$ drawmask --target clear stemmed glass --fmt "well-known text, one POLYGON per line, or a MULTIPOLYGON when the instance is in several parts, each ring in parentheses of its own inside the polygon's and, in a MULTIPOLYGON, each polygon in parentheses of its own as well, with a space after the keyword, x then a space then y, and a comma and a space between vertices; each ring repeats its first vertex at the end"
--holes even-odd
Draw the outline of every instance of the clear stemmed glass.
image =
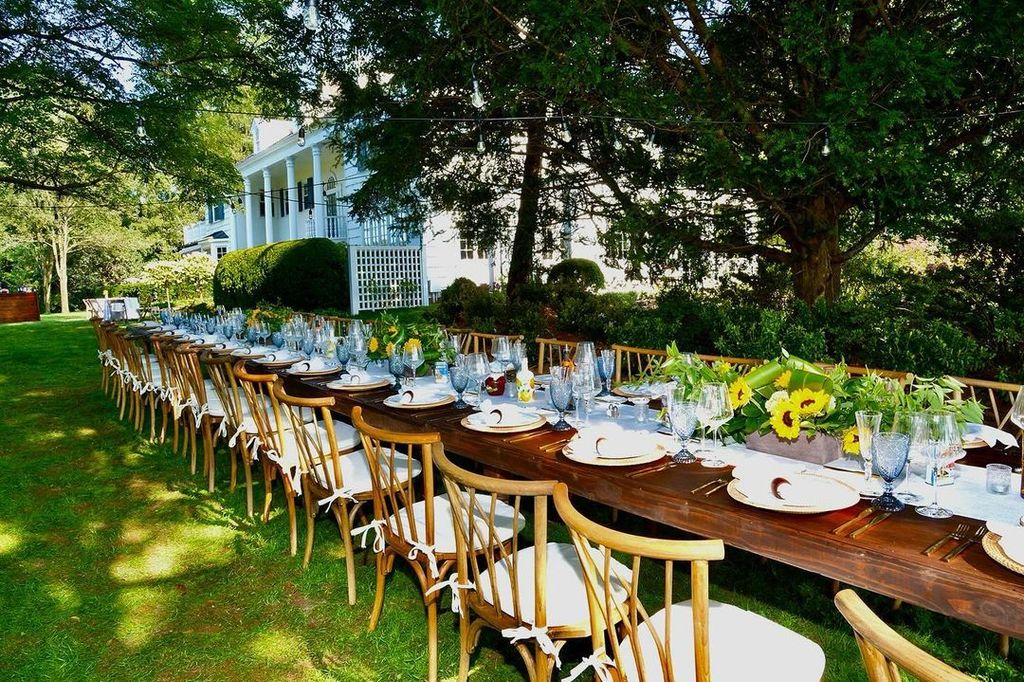
POLYGON ((355 364, 357 368, 364 369, 367 361, 367 344, 366 339, 360 336, 350 338, 349 342, 350 358, 351 362, 355 364))
POLYGON ((576 403, 577 422, 589 424, 589 412, 588 403, 591 397, 596 394, 599 389, 599 382, 594 365, 590 362, 576 363, 573 373, 573 396, 576 403))
POLYGON ((709 467, 721 467, 725 464, 716 454, 719 448, 718 433, 720 427, 731 419, 734 413, 729 397, 727 384, 720 382, 711 382, 702 386, 697 409, 697 417, 705 429, 710 428, 713 433, 712 448, 708 452, 710 456, 705 458, 703 464, 709 467))
POLYGON ((677 387, 671 393, 669 399, 669 417, 673 432, 680 442, 680 449, 671 457, 675 463, 691 463, 697 461, 695 456, 686 446, 696 427, 698 403, 687 399, 687 392, 685 388, 677 387))
POLYGON ((281 349, 285 344, 285 337, 282 332, 278 331, 279 332, 274 332, 271 336, 271 342, 277 349, 281 349))
POLYGON ((553 408, 558 412, 559 420, 551 427, 556 431, 568 431, 573 427, 566 421, 565 416, 569 406, 573 391, 573 372, 570 368, 556 366, 551 368, 548 390, 549 398, 553 408))
POLYGON ((511 356, 511 349, 508 337, 502 336, 498 336, 492 341, 491 354, 494 360, 502 364, 502 372, 506 365, 510 362, 511 356))
POLYGON ((457 396, 457 399, 453 406, 457 409, 464 409, 471 406, 464 400, 463 395, 470 381, 470 375, 463 366, 457 365, 449 367, 449 378, 451 385, 457 396))
POLYGON ((477 384, 477 405, 484 399, 485 391, 483 383, 489 373, 489 363, 485 353, 479 352, 467 355, 465 361, 465 368, 471 379, 477 384))
POLYGON ((395 377, 394 388, 401 390, 402 384, 402 379, 404 378, 406 365, 402 354, 395 350, 390 354, 388 360, 390 373, 395 377))
POLYGON ((424 362, 424 356, 422 346, 417 343, 411 343, 403 352, 402 356, 405 365, 411 369, 412 373, 410 384, 414 384, 417 370, 424 362))
POLYGON ((873 437, 879 432, 882 414, 878 411, 858 410, 855 414, 857 428, 859 448, 863 463, 865 483, 871 482, 872 474, 872 445, 873 437))
POLYGON ((601 351, 597 364, 602 382, 602 388, 599 395, 606 396, 610 394, 611 384, 612 379, 615 369, 615 352, 609 349, 601 351))
POLYGON ((903 510, 905 506, 893 493, 894 482, 906 467, 909 453, 910 438, 907 434, 896 432, 884 432, 876 435, 872 440, 873 454, 873 466, 882 478, 884 486, 883 494, 875 499, 871 505, 876 509, 887 512, 897 512, 903 510))
POLYGON ((1024 387, 1018 393, 1012 406, 1009 413, 1010 420, 1020 429, 1024 430, 1024 387))
POLYGON ((902 474, 903 480, 897 482, 896 487, 898 491, 895 496, 904 503, 916 505, 923 502, 921 496, 910 490, 911 465, 926 459, 925 449, 928 429, 928 415, 923 412, 914 412, 906 410, 898 410, 894 416, 892 431, 905 434, 909 437, 908 454, 908 464, 902 474))
POLYGON ((653 397, 652 393, 646 392, 639 392, 629 397, 629 402, 638 408, 637 416, 636 418, 638 423, 646 423, 648 416, 648 406, 653 397))
POLYGON ((596 353, 594 343, 590 341, 582 341, 578 343, 573 360, 576 365, 587 362, 596 363, 597 356, 596 353))
POLYGON ((926 450, 929 458, 930 470, 929 478, 933 487, 933 499, 929 505, 917 507, 916 512, 924 517, 941 519, 952 517, 951 511, 938 505, 939 471, 950 463, 962 457, 964 453, 962 436, 954 415, 947 413, 928 415, 926 450))

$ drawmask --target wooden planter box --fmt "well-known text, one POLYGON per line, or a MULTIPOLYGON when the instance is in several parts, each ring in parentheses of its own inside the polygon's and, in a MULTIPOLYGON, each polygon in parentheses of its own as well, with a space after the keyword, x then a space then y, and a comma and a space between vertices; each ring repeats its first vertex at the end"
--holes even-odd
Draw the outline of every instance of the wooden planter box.
POLYGON ((780 440, 773 431, 763 435, 755 432, 747 436, 745 443, 746 447, 752 450, 776 455, 805 462, 823 465, 834 460, 843 458, 841 441, 833 436, 819 433, 810 439, 803 433, 796 440, 780 440))

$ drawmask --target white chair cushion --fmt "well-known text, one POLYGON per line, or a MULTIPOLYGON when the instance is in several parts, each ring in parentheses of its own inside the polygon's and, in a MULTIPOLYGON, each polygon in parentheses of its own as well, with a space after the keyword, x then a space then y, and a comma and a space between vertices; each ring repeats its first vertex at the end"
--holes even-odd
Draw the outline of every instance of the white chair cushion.
MULTIPOLYGON (((748 682, 752 680, 785 680, 789 682, 820 682, 825 666, 825 657, 821 647, 812 641, 766 618, 731 605, 710 601, 709 617, 710 665, 711 678, 716 682, 748 682)), ((690 600, 672 605, 670 612, 672 661, 675 682, 689 682, 695 679, 693 648, 693 624, 690 600)), ((650 627, 639 625, 640 648, 646 682, 663 682, 661 665, 650 627)), ((641 679, 628 636, 620 643, 621 661, 620 671, 629 680, 641 679)), ((663 637, 665 609, 652 616, 651 623, 659 637, 663 637)))
MULTIPOLYGON (((435 553, 451 554, 456 552, 455 526, 451 504, 446 493, 433 497, 434 532, 435 537, 434 548, 435 553)), ((513 521, 516 517, 514 508, 499 500, 495 507, 495 528, 498 540, 504 543, 525 526, 525 518, 521 513, 518 517, 518 522, 513 521)), ((412 510, 416 527, 416 537, 419 542, 426 542, 425 501, 421 500, 413 504, 412 510)), ((401 528, 403 536, 408 540, 412 539, 413 535, 408 522, 408 514, 404 509, 400 514, 400 523, 393 514, 388 520, 389 527, 397 534, 401 528)), ((490 494, 477 493, 476 497, 481 510, 489 514, 491 501, 490 494)), ((485 534, 481 542, 476 544, 478 550, 486 541, 486 520, 481 517, 480 524, 485 534)))
MULTIPOLYGON (((367 456, 364 450, 359 450, 338 456, 343 484, 355 495, 372 491, 372 476, 367 456)), ((395 480, 399 483, 406 483, 410 478, 416 478, 422 473, 422 464, 414 458, 410 467, 406 456, 396 453, 395 458, 396 471, 395 480)), ((338 489, 338 484, 334 479, 334 468, 328 463, 325 473, 323 464, 316 465, 319 481, 329 481, 332 489, 338 489)), ((386 467, 388 463, 381 461, 382 466, 386 467)))
MULTIPOLYGON (((577 626, 589 630, 589 611, 582 567, 573 545, 562 543, 547 543, 546 608, 546 627, 577 626)), ((524 622, 531 625, 535 624, 535 546, 518 550, 517 569, 520 614, 524 622)), ((510 576, 511 558, 495 565, 496 581, 501 610, 511 616, 515 616, 510 576)), ((484 571, 476 588, 484 600, 493 605, 489 571, 484 571)), ((628 586, 632 573, 627 567, 612 559, 614 570, 628 586)), ((613 593, 617 599, 624 602, 628 590, 613 580, 613 593)), ((598 550, 593 550, 598 566, 603 566, 603 558, 598 550)))
MULTIPOLYGON (((279 438, 283 453, 278 453, 282 466, 293 467, 299 465, 299 453, 295 433, 288 427, 279 438)), ((353 448, 359 441, 359 435, 352 426, 334 419, 333 426, 336 443, 339 451, 344 451, 353 448)), ((313 440, 306 443, 314 444, 318 442, 326 444, 327 440, 326 430, 320 423, 304 425, 307 432, 312 433, 314 429, 319 432, 318 436, 313 436, 313 440)), ((346 484, 351 485, 346 478, 346 484)))

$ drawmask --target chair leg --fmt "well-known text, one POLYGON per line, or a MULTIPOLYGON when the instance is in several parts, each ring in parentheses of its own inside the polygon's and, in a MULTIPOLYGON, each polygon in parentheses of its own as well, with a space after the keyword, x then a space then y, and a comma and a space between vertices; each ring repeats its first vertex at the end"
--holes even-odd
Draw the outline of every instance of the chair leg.
POLYGON ((242 459, 243 469, 245 478, 246 494, 246 510, 247 516, 251 518, 253 515, 253 491, 251 459, 247 450, 244 445, 240 443, 238 447, 238 451, 239 455, 242 459))
POLYGON ((156 441, 156 399, 151 392, 148 399, 149 407, 150 431, 149 441, 152 443, 156 441))
POLYGON ((534 670, 536 682, 548 682, 551 677, 552 667, 551 662, 547 654, 542 651, 539 644, 534 644, 534 670))
POLYGON ((197 445, 198 429, 194 429, 189 426, 185 426, 186 430, 190 437, 190 470, 192 475, 195 475, 197 471, 197 445))
POLYGON ((179 428, 180 426, 179 419, 173 419, 172 449, 177 454, 179 447, 179 428))
POLYGON ((162 444, 166 442, 169 408, 167 401, 161 401, 161 426, 159 442, 162 444))
POLYGON ((236 448, 230 448, 230 474, 229 493, 234 493, 237 486, 237 464, 238 456, 237 445, 236 448))
POLYGON ((313 548, 315 528, 315 514, 314 505, 316 504, 313 500, 311 495, 305 494, 303 497, 305 511, 307 530, 306 544, 303 561, 303 569, 308 568, 311 558, 313 548))
POLYGON ((295 556, 297 553, 297 527, 296 514, 295 495, 288 493, 286 497, 287 508, 289 520, 289 548, 290 556, 295 556))
POLYGON ((999 653, 1002 658, 1007 659, 1009 658, 1010 650, 1010 637, 1004 634, 1000 634, 999 639, 999 653))
POLYGON ((471 638, 469 617, 467 611, 463 610, 459 616, 460 644, 459 646, 460 650, 458 682, 467 682, 471 657, 473 649, 471 638))
POLYGON ((438 614, 438 601, 432 594, 427 606, 428 650, 428 678, 429 682, 437 682, 438 670, 437 652, 438 644, 437 620, 438 614))
POLYGON ((385 552, 376 553, 376 588, 374 604, 371 612, 368 630, 371 631, 375 630, 379 621, 382 611, 384 599, 385 581, 385 552))
POLYGON ((204 416, 202 424, 202 431, 204 454, 204 469, 207 473, 208 477, 208 492, 215 492, 215 456, 214 439, 212 425, 212 419, 204 416))
POLYGON ((262 517, 263 523, 267 523, 269 519, 272 500, 272 482, 270 464, 263 458, 261 462, 263 468, 265 489, 264 500, 264 505, 262 517))
POLYGON ((332 508, 339 528, 339 532, 345 549, 346 575, 349 605, 355 605, 356 599, 355 559, 350 525, 348 519, 348 515, 340 505, 334 504, 332 508))

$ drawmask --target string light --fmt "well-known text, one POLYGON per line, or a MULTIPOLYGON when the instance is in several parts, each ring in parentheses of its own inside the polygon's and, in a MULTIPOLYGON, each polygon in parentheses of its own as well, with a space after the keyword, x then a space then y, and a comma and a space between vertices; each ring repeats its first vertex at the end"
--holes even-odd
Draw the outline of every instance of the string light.
POLYGON ((486 147, 483 138, 482 133, 482 129, 480 129, 478 135, 477 151, 481 154, 486 153, 486 147))
POLYGON ((619 136, 618 129, 621 119, 616 116, 613 120, 612 137, 613 135, 613 148, 617 151, 621 151, 623 147, 622 143, 619 136))
POLYGON ((821 152, 824 157, 828 157, 830 155, 831 151, 829 143, 829 137, 828 132, 826 129, 824 140, 824 144, 822 148, 822 152, 821 152))
POLYGON ((305 145, 306 139, 305 127, 302 125, 300 125, 297 132, 297 140, 296 142, 299 147, 303 147, 305 145))
POLYGON ((559 136, 562 142, 569 143, 572 139, 572 135, 568 123, 568 118, 563 116, 561 122, 559 133, 559 136))
POLYGON ((659 161, 662 155, 660 147, 657 146, 655 140, 655 130, 652 128, 651 132, 644 146, 649 155, 653 161, 659 161))
POLYGON ((472 85, 472 89, 473 91, 470 100, 472 106, 478 110, 482 110, 485 106, 485 101, 481 92, 478 79, 475 74, 475 64, 471 65, 472 85))

